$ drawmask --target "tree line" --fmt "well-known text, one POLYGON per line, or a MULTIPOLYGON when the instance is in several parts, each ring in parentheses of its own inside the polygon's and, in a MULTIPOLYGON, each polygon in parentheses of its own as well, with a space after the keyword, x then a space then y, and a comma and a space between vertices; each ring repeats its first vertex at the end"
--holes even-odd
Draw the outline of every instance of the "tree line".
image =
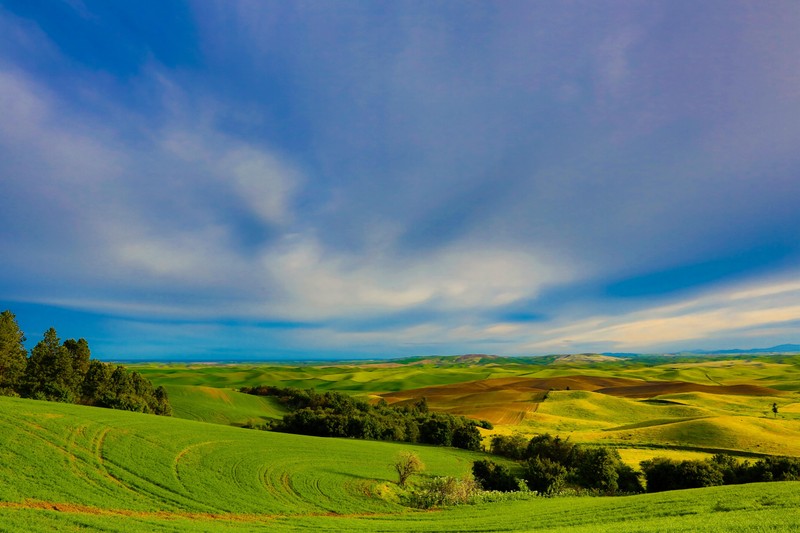
POLYGON ((419 443, 448 446, 471 450, 481 450, 482 438, 477 427, 492 427, 489 422, 471 420, 464 417, 429 411, 425 398, 417 402, 399 407, 390 406, 384 399, 375 405, 338 392, 319 393, 313 390, 261 386, 241 388, 240 391, 250 394, 275 397, 290 410, 283 418, 262 428, 276 431, 326 437, 339 437, 419 443))
POLYGON ((477 461, 473 464, 473 475, 484 490, 513 491, 523 481, 529 489, 545 495, 555 494, 566 488, 575 488, 601 494, 633 493, 662 491, 756 482, 800 480, 800 458, 776 456, 762 458, 754 463, 739 460, 727 454, 718 454, 706 460, 690 460, 676 461, 660 457, 640 462, 641 473, 622 462, 618 452, 614 448, 582 446, 556 436, 545 434, 536 436, 529 440, 520 435, 494 435, 491 440, 491 453, 520 462, 519 477, 506 467, 487 460, 477 461))
POLYGON ((693 460, 675 461, 664 458, 655 458, 641 463, 642 470, 646 478, 648 492, 656 492, 681 489, 760 482, 781 481, 800 481, 800 458, 781 456, 771 456, 760 459, 753 463, 747 460, 741 462, 728 454, 717 454, 707 460, 693 460))
POLYGON ((29 355, 24 345, 26 339, 17 322, 14 314, 7 310, 0 313, 0 395, 71 403, 165 415, 171 415, 172 410, 165 389, 161 386, 154 388, 151 382, 135 371, 130 371, 120 365, 114 365, 92 359, 88 342, 84 339, 67 339, 62 343, 53 327, 48 329, 29 355))

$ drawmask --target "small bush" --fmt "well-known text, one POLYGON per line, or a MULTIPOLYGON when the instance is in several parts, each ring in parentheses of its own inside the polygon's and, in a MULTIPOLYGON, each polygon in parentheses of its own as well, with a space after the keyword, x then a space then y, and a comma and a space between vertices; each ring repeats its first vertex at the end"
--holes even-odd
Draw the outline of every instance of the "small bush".
POLYGON ((417 508, 426 509, 437 507, 472 503, 475 496, 481 492, 477 483, 470 478, 437 477, 418 487, 401 497, 401 501, 406 505, 417 508))

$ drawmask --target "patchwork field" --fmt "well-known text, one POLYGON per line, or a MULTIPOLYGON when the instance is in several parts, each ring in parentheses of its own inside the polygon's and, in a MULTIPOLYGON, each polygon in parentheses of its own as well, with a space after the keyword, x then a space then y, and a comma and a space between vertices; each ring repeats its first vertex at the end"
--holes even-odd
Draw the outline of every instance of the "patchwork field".
POLYGON ((435 357, 397 362, 305 365, 143 365, 136 368, 155 383, 165 385, 173 398, 176 416, 235 425, 282 416, 280 405, 257 403, 265 399, 245 398, 234 390, 240 386, 267 385, 341 391, 375 401, 382 398, 391 404, 405 405, 425 398, 432 409, 490 421, 496 429, 482 432, 487 436, 493 433, 531 435, 549 432, 581 442, 613 445, 621 449, 623 456, 640 457, 644 448, 657 455, 663 449, 687 456, 725 451, 745 456, 768 454, 800 455, 800 357, 794 355, 713 357, 688 356, 614 357, 586 354, 545 358, 507 359, 488 356, 435 357), (777 417, 771 410, 773 403, 780 407, 777 417), (214 397, 216 388, 225 396, 214 397))
POLYGON ((625 497, 535 497, 419 512, 400 505, 391 462, 400 451, 414 450, 428 467, 420 479, 467 475, 473 461, 486 455, 448 448, 346 439, 326 439, 243 429, 237 426, 280 418, 287 411, 276 399, 238 393, 239 386, 267 385, 341 391, 373 401, 383 400, 400 405, 425 398, 431 409, 492 421, 496 427, 482 434, 558 434, 578 442, 614 446, 631 467, 659 455, 679 460, 705 458, 720 450, 746 457, 779 454, 800 456, 800 374, 796 355, 749 358, 615 358, 586 355, 510 361, 481 356, 418 359, 399 362, 308 365, 202 365, 168 364, 135 365, 135 369, 168 390, 175 416, 170 418, 31 400, 0 398, 0 531, 65 531, 86 529, 116 531, 455 531, 791 531, 800 523, 800 483, 791 482, 722 487, 625 497))

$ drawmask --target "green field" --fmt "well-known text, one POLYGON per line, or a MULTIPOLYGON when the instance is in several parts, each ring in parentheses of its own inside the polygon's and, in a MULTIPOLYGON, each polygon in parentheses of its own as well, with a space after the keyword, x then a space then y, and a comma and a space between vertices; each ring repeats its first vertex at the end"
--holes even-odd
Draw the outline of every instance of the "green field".
POLYGON ((371 400, 384 396, 389 401, 415 401, 425 396, 433 409, 491 421, 496 429, 485 434, 518 432, 527 435, 550 432, 581 442, 614 445, 632 457, 641 457, 641 452, 631 453, 625 451, 650 447, 655 455, 664 449, 692 454, 720 451, 746 455, 775 454, 800 455, 800 380, 800 356, 675 357, 613 358, 592 355, 529 359, 426 358, 397 363, 332 363, 316 365, 200 364, 162 364, 136 365, 136 369, 158 385, 164 385, 170 393, 177 417, 235 425, 281 416, 280 405, 257 403, 265 399, 244 398, 234 390, 242 386, 267 385, 341 391, 371 400), (615 378, 648 385, 632 396, 605 383, 615 378), (778 418, 770 412, 773 402, 781 406, 778 418), (530 385, 516 383, 521 379, 540 384, 530 385))
POLYGON ((800 519, 800 483, 761 484, 627 497, 542 498, 457 507, 433 512, 412 511, 380 494, 391 494, 394 486, 391 460, 401 450, 414 449, 428 466, 425 476, 464 475, 478 454, 453 449, 340 439, 327 439, 245 430, 222 425, 30 400, 0 398, 0 523, 5 531, 79 530, 85 528, 114 531, 236 530, 417 531, 490 530, 517 531, 566 529, 581 531, 689 531, 698 529, 723 531, 790 530, 800 519))
POLYGON ((486 455, 449 448, 345 439, 328 439, 243 429, 238 426, 282 417, 286 409, 274 399, 237 393, 236 388, 263 384, 342 391, 372 400, 411 401, 425 394, 432 409, 496 420, 495 433, 556 433, 576 441, 617 447, 631 466, 655 456, 697 460, 719 450, 750 457, 768 454, 800 455, 800 396, 793 378, 800 378, 796 356, 750 359, 671 359, 647 362, 586 357, 550 361, 458 360, 439 358, 395 364, 257 365, 201 365, 167 364, 135 365, 135 369, 167 388, 174 411, 173 418, 14 398, 0 398, 0 531, 78 531, 83 529, 115 531, 534 531, 791 531, 800 523, 800 483, 790 482, 721 487, 622 497, 535 497, 426 511, 401 506, 391 462, 400 451, 415 451, 428 467, 416 482, 439 476, 468 476, 473 461, 486 455), (778 417, 769 410, 773 402, 781 405, 778 417))
POLYGON ((287 411, 274 398, 260 397, 244 394, 234 390, 203 386, 179 385, 166 385, 175 418, 176 417, 212 423, 240 426, 250 423, 262 423, 267 420, 281 418, 287 411))

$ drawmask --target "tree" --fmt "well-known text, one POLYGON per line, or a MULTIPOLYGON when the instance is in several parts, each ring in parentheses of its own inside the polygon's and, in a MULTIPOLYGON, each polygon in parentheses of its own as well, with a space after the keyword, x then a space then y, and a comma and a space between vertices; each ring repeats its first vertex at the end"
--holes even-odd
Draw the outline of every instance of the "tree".
POLYGON ((81 397, 83 402, 89 405, 103 405, 110 402, 109 396, 110 394, 112 366, 97 360, 92 360, 89 365, 87 372, 82 385, 81 397))
POLYGON ((172 416, 172 409, 170 404, 168 398, 167 392, 163 386, 158 386, 154 391, 155 405, 153 411, 156 415, 172 416))
POLYGON ((78 340, 72 339, 65 340, 63 344, 70 353, 72 359, 73 375, 73 379, 76 390, 79 389, 82 382, 89 368, 91 355, 88 343, 84 337, 78 340))
POLYGON ((618 478, 618 491, 625 493, 637 493, 644 492, 645 488, 642 482, 642 474, 631 467, 623 463, 620 463, 617 468, 618 478))
POLYGON ((517 460, 521 460, 525 459, 527 454, 528 440, 522 434, 516 434, 512 435, 493 435, 491 439, 491 453, 517 460))
POLYGON ((417 455, 412 452, 400 452, 393 466, 398 474, 398 485, 403 488, 410 476, 422 471, 425 467, 424 465, 417 455))
POLYGON ((556 493, 562 489, 566 483, 567 469, 562 465, 547 458, 538 456, 534 456, 526 461, 524 468, 524 475, 529 488, 543 495, 551 495, 556 493))
POLYGON ((622 463, 618 452, 614 449, 596 447, 582 449, 576 454, 575 467, 575 478, 580 486, 609 493, 613 493, 618 489, 619 467, 622 463))
POLYGON ((479 451, 481 449, 482 441, 481 435, 476 426, 475 426, 470 423, 466 423, 454 429, 452 439, 452 446, 463 449, 475 451, 479 451))
POLYGON ((28 397, 57 401, 72 402, 76 399, 76 393, 74 387, 74 380, 72 358, 68 349, 61 345, 55 329, 50 327, 45 333, 43 339, 33 349, 26 368, 24 380, 24 391, 28 397))
POLYGON ((776 419, 778 412, 778 407, 776 403, 773 403, 772 410, 773 414, 774 412, 774 416, 776 419))
POLYGON ((515 491, 519 490, 519 483, 516 477, 512 475, 508 468, 488 460, 474 461, 472 469, 473 476, 480 486, 485 490, 493 490, 505 492, 515 491))
POLYGON ((12 392, 19 392, 27 361, 27 351, 24 346, 25 336, 17 324, 15 315, 7 310, 0 313, 0 395, 3 391, 12 392))
POLYGON ((537 457, 545 458, 560 464, 568 468, 572 466, 575 458, 576 449, 575 445, 569 442, 569 438, 562 440, 559 436, 553 437, 548 433, 532 437, 528 445, 527 454, 528 458, 537 457))

